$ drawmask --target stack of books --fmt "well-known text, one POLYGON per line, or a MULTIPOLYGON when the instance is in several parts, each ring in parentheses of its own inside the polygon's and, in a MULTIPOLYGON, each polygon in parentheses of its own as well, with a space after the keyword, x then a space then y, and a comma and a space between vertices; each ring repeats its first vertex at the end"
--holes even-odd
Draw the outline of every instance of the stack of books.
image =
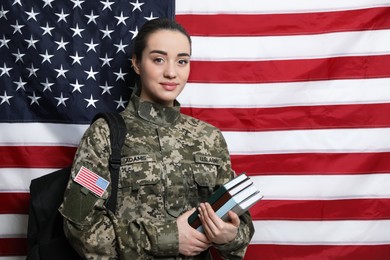
MULTIPOLYGON (((263 196, 260 192, 255 186, 250 178, 244 173, 242 173, 236 177, 225 184, 221 186, 209 197, 207 201, 211 206, 216 213, 222 220, 226 221, 230 220, 228 213, 229 211, 233 211, 239 216, 245 212, 251 207, 257 203, 263 196)), ((203 228, 201 222, 199 218, 199 212, 197 209, 188 219, 188 223, 194 228, 203 233, 203 228)))

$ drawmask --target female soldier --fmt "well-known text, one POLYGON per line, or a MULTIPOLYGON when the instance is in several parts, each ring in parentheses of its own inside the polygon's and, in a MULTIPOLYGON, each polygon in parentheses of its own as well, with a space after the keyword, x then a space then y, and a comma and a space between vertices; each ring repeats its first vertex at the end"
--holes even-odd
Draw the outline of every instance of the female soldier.
POLYGON ((139 78, 140 88, 135 90, 127 107, 121 114, 125 121, 128 131, 122 153, 118 190, 117 211, 114 215, 105 208, 104 204, 109 194, 110 188, 100 197, 86 191, 73 180, 82 167, 86 168, 109 181, 108 158, 110 154, 109 129, 104 120, 98 119, 84 134, 74 160, 71 178, 60 210, 65 219, 64 226, 66 235, 74 248, 86 259, 212 259, 209 249, 212 245, 224 259, 242 259, 254 232, 249 212, 239 217, 230 211, 231 222, 223 222, 208 204, 203 203, 216 187, 225 183, 234 177, 226 142, 218 129, 204 122, 180 113, 180 106, 176 99, 186 84, 190 70, 191 40, 187 32, 176 22, 166 19, 157 19, 145 23, 135 39, 132 65, 139 78), (204 233, 199 232, 188 225, 188 218, 198 205, 204 233))

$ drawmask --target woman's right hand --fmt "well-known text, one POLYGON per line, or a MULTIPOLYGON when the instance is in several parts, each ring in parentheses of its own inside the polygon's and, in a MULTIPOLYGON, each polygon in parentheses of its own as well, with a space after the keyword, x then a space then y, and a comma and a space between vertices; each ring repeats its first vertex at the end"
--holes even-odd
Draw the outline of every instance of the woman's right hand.
POLYGON ((211 243, 205 235, 192 227, 188 223, 188 219, 191 214, 195 211, 195 207, 193 209, 186 212, 177 218, 177 222, 179 238, 179 252, 186 256, 194 256, 199 254, 207 249, 211 246, 211 243))

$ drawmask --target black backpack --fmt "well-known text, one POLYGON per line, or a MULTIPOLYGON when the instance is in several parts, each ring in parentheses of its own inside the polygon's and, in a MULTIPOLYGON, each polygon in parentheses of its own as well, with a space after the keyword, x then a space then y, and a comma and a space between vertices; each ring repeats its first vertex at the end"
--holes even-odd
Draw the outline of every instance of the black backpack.
MULTIPOLYGON (((28 249, 27 260, 75 260, 82 259, 70 245, 65 237, 63 229, 63 218, 58 209, 63 200, 65 190, 70 177, 71 167, 67 167, 43 176, 32 180, 30 186, 30 203, 27 235, 28 249)), ((118 188, 119 170, 121 159, 121 151, 125 138, 127 132, 125 123, 122 117, 117 113, 99 113, 94 117, 93 122, 99 118, 103 118, 107 121, 110 131, 110 139, 112 151, 110 159, 111 194, 105 206, 112 212, 116 212, 117 188, 118 188)))

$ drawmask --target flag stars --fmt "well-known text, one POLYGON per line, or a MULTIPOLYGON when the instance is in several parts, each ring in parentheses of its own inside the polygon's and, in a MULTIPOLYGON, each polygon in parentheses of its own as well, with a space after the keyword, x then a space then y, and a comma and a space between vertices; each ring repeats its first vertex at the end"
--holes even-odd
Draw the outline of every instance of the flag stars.
POLYGON ((43 7, 50 6, 52 9, 52 7, 51 3, 55 1, 53 0, 43 0, 44 4, 45 3, 43 7))
POLYGON ((30 97, 31 101, 30 105, 33 105, 35 102, 38 106, 39 104, 38 100, 42 97, 36 96, 35 91, 33 91, 33 95, 32 96, 28 96, 29 99, 30 97))
POLYGON ((130 17, 125 17, 123 16, 123 12, 121 12, 120 16, 115 16, 115 17, 118 21, 117 25, 121 24, 122 22, 126 27, 126 23, 125 20, 129 18, 130 17))
POLYGON ((87 79, 88 80, 90 78, 94 78, 92 79, 96 80, 95 75, 99 73, 100 72, 94 71, 93 70, 92 65, 90 68, 90 71, 83 71, 88 74, 87 79))
POLYGON ((34 40, 32 35, 31 35, 29 40, 27 39, 24 40, 28 43, 27 49, 31 48, 29 47, 34 47, 36 49, 35 43, 39 42, 37 41, 39 40, 34 40))
POLYGON ((28 16, 27 21, 31 19, 34 19, 36 22, 37 20, 36 16, 40 13, 39 12, 35 13, 33 9, 33 6, 31 9, 31 12, 29 12, 25 11, 25 12, 28 16))
POLYGON ((42 35, 49 34, 51 36, 52 36, 51 31, 55 28, 53 27, 49 27, 49 25, 47 21, 46 23, 46 27, 40 27, 44 32, 43 31, 42 35))
POLYGON ((50 63, 51 63, 51 60, 50 59, 55 55, 49 55, 47 50, 46 49, 45 54, 40 54, 41 57, 43 57, 42 64, 46 61, 50 63))
POLYGON ((61 63, 60 69, 56 69, 54 70, 58 72, 56 73, 58 73, 56 78, 60 78, 58 77, 63 76, 65 79, 66 77, 65 73, 69 71, 70 70, 67 70, 63 69, 63 65, 61 63))
POLYGON ((119 107, 125 108, 125 104, 129 101, 125 101, 121 98, 123 97, 121 95, 119 100, 114 100, 114 102, 116 102, 118 104, 116 108, 117 109, 121 108, 119 107))
POLYGON ((4 38, 0 39, 0 45, 1 43, 0 48, 2 48, 3 46, 7 46, 5 47, 9 48, 8 43, 10 40, 11 39, 6 39, 4 34, 3 33, 3 37, 4 38))
POLYGON ((59 18, 57 22, 59 22, 63 20, 66 24, 67 22, 66 17, 70 15, 69 14, 65 14, 63 10, 64 9, 61 9, 61 13, 55 13, 59 18))
POLYGON ((85 107, 89 108, 87 107, 92 106, 96 108, 95 103, 99 101, 100 100, 94 99, 93 100, 93 96, 92 93, 90 99, 83 99, 88 102, 87 106, 85 107))
POLYGON ((20 89, 24 90, 25 91, 26 91, 24 85, 28 82, 23 82, 21 77, 19 77, 19 81, 14 81, 13 83, 17 85, 16 91, 18 91, 20 89))
POLYGON ((46 77, 45 82, 41 82, 40 84, 44 87, 43 92, 46 92, 44 91, 49 90, 51 93, 52 91, 51 86, 55 84, 50 82, 49 83, 48 78, 47 79, 46 77))
POLYGON ((112 10, 111 7, 111 5, 115 3, 116 2, 109 2, 109 0, 104 1, 106 2, 102 1, 100 1, 104 6, 102 10, 104 11, 104 10, 108 8, 108 9, 112 10))
POLYGON ((1 5, 0 10, 0 19, 3 18, 6 20, 8 20, 6 16, 6 14, 10 11, 8 10, 4 10, 3 5, 1 5))
POLYGON ((139 2, 138 0, 135 2, 130 2, 131 5, 133 5, 133 9, 132 12, 133 12, 138 9, 138 10, 142 12, 141 6, 145 4, 143 3, 139 3, 139 2))
POLYGON ((133 31, 130 30, 129 32, 133 34, 132 38, 130 39, 133 40, 138 34, 138 27, 135 27, 137 28, 133 31))
POLYGON ((103 89, 102 94, 102 95, 106 93, 110 94, 111 95, 110 89, 114 87, 113 86, 109 86, 107 82, 108 81, 106 81, 104 86, 98 86, 103 89))
POLYGON ((21 29, 22 28, 26 25, 19 25, 18 19, 17 21, 16 19, 16 23, 17 24, 13 25, 10 26, 14 28, 13 34, 17 33, 18 31, 21 35, 22 34, 21 29))
POLYGON ((119 72, 114 72, 115 76, 116 74, 117 76, 116 82, 117 81, 120 79, 122 79, 124 82, 125 80, 124 76, 128 73, 122 73, 122 68, 120 68, 119 72))
POLYGON ((9 100, 14 96, 8 96, 6 92, 7 91, 4 91, 4 95, 0 96, 1 100, 2 99, 0 103, 1 106, 3 103, 7 103, 9 106, 10 104, 9 100))
POLYGON ((0 77, 4 75, 5 74, 8 76, 10 76, 9 71, 13 69, 8 67, 7 66, 5 62, 4 61, 4 66, 2 67, 0 67, 1 72, 0 77))
POLYGON ((121 51, 124 53, 126 53, 124 49, 124 48, 128 46, 129 45, 123 45, 122 43, 122 39, 119 44, 114 44, 114 47, 115 45, 118 49, 116 53, 120 52, 121 51))
POLYGON ((20 1, 22 0, 15 0, 12 5, 12 6, 16 4, 19 4, 21 7, 22 5, 20 1))
POLYGON ((36 77, 37 77, 36 73, 39 69, 40 68, 35 68, 33 64, 31 64, 31 68, 26 68, 29 72, 29 76, 27 77, 30 77, 34 75, 36 77))
POLYGON ((82 37, 81 32, 85 30, 86 29, 80 29, 78 23, 76 24, 76 28, 69 28, 75 33, 71 36, 74 37, 77 35, 79 35, 81 39, 82 37))
POLYGON ((113 61, 113 58, 109 58, 107 53, 106 53, 104 58, 98 58, 103 61, 103 64, 100 66, 102 67, 106 65, 109 65, 107 66, 111 67, 110 62, 112 59, 113 61))
POLYGON ((55 97, 56 100, 57 98, 58 104, 57 102, 57 107, 61 105, 65 106, 66 108, 66 103, 64 102, 70 98, 65 98, 64 99, 63 94, 62 91, 60 97, 55 97))
POLYGON ((62 47, 66 52, 66 45, 70 42, 64 42, 63 37, 61 37, 61 41, 60 42, 56 41, 55 42, 58 46, 57 50, 61 49, 62 47))
POLYGON ((84 3, 84 0, 80 1, 82 0, 71 0, 74 4, 73 8, 74 10, 77 6, 78 7, 82 10, 81 4, 84 3))
POLYGON ((85 15, 88 19, 87 25, 88 24, 91 22, 95 23, 96 24, 97 24, 96 19, 97 17, 98 19, 99 15, 94 15, 93 10, 92 10, 90 15, 85 15))
POLYGON ((95 47, 99 45, 100 44, 94 44, 93 40, 92 38, 89 44, 87 43, 84 44, 88 46, 88 48, 87 52, 90 52, 88 51, 93 50, 95 53, 96 51, 95 47))
POLYGON ((15 56, 15 63, 19 61, 19 59, 22 63, 24 62, 22 58, 22 57, 26 55, 22 53, 21 54, 19 49, 18 47, 17 53, 13 53, 11 54, 15 56))
POLYGON ((152 11, 149 17, 143 17, 148 21, 150 21, 158 18, 159 17, 155 17, 154 18, 153 13, 152 11))
POLYGON ((76 78, 76 82, 74 84, 70 84, 72 87, 73 85, 73 88, 72 93, 76 91, 80 92, 81 93, 82 93, 81 88, 82 86, 83 88, 84 84, 79 84, 78 80, 76 78))
POLYGON ((102 38, 103 40, 106 36, 107 37, 111 39, 111 35, 110 35, 113 31, 114 33, 114 30, 110 30, 108 29, 108 25, 106 25, 106 29, 105 30, 101 30, 99 31, 103 32, 104 36, 103 34, 102 38))
POLYGON ((79 63, 77 64, 82 65, 81 63, 81 59, 85 58, 83 57, 78 56, 78 53, 77 50, 75 56, 70 56, 73 60, 72 65, 75 63, 79 63))

